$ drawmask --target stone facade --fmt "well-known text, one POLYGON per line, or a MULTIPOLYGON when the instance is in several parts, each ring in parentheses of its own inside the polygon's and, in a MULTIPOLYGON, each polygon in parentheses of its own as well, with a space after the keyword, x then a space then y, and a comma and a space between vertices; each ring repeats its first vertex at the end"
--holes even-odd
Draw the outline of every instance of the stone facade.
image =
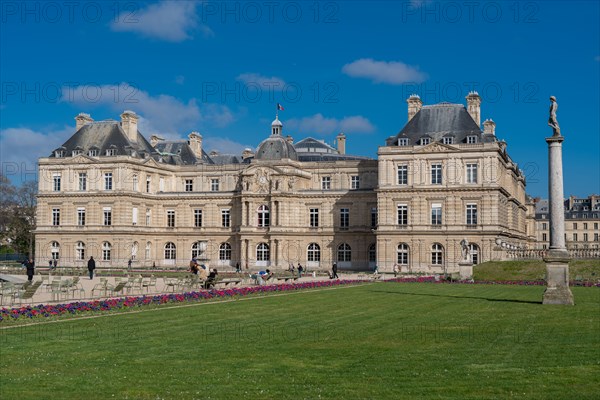
POLYGON ((498 239, 526 246, 529 237, 524 176, 506 152, 506 142, 497 140, 488 120, 485 133, 474 120, 480 116, 478 94, 468 94, 469 110, 461 105, 445 103, 424 107, 416 95, 409 99, 409 121, 399 134, 391 137, 379 148, 377 160, 345 154, 346 135, 338 134, 338 149, 310 137, 294 143, 292 138, 282 136, 282 123, 277 119, 272 123, 270 135, 253 151, 248 149, 240 156, 204 152, 200 133, 192 132, 188 141, 166 142, 154 135, 150 143, 137 130, 135 113, 126 110, 119 121, 93 121, 87 113, 78 115, 76 134, 48 157, 39 159, 40 176, 36 236, 36 262, 43 266, 52 257, 59 258, 61 265, 83 265, 93 255, 99 267, 125 267, 132 258, 134 267, 185 266, 193 256, 210 266, 227 267, 287 269, 290 263, 314 269, 329 269, 334 261, 340 268, 392 270, 395 263, 404 271, 457 272, 461 254, 459 242, 467 237, 475 264, 495 258, 498 239))

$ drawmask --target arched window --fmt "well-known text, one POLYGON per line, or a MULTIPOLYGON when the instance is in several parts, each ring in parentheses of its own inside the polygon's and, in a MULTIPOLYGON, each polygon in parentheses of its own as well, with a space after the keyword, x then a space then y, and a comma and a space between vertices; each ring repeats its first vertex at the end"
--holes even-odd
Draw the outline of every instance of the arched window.
POLYGON ((75 248, 76 252, 75 257, 76 255, 76 260, 84 260, 85 258, 85 244, 82 242, 80 241, 76 243, 76 247, 75 248))
POLYGON ((337 259, 338 262, 350 262, 351 260, 351 248, 348 244, 344 243, 343 243, 338 246, 337 259))
POLYGON ((164 253, 166 261, 167 260, 175 260, 176 258, 176 247, 174 243, 170 242, 168 242, 167 244, 166 242, 164 253))
POLYGON ((139 246, 138 242, 134 242, 131 247, 131 260, 136 260, 137 256, 137 254, 139 246))
POLYGON ((54 241, 52 242, 51 243, 51 257, 53 260, 57 260, 59 259, 60 247, 59 243, 55 241, 54 241))
POLYGON ((401 265, 408 265, 409 263, 409 246, 405 243, 400 243, 397 248, 397 263, 401 265))
POLYGON ((308 246, 307 253, 307 261, 312 262, 319 262, 320 260, 320 247, 318 244, 314 243, 310 243, 308 246))
POLYGON ((207 244, 205 241, 200 241, 193 243, 191 250, 191 257, 194 258, 199 258, 203 255, 206 250, 207 244))
POLYGON ((368 258, 369 262, 376 262, 376 244, 371 244, 368 249, 368 258))
POLYGON ((479 256, 480 250, 478 245, 473 243, 471 243, 468 245, 472 261, 473 264, 475 265, 479 263, 479 256))
POLYGON ((443 247, 440 243, 436 243, 432 245, 432 251, 431 253, 432 265, 443 265, 443 247))
POLYGON ((230 244, 228 243, 221 243, 219 247, 219 260, 224 261, 230 261, 232 257, 232 248, 230 244))
POLYGON ((108 242, 103 242, 102 249, 102 260, 105 261, 110 261, 111 259, 111 249, 112 247, 110 243, 108 242))
POLYGON ((151 242, 148 241, 146 244, 145 253, 145 259, 147 259, 147 260, 151 258, 151 242))
POLYGON ((270 224, 270 214, 269 207, 266 205, 261 205, 258 209, 257 211, 258 215, 258 227, 268 227, 270 224))
POLYGON ((257 261, 269 261, 270 259, 270 255, 269 246, 265 243, 260 243, 257 245, 256 252, 256 257, 257 261))

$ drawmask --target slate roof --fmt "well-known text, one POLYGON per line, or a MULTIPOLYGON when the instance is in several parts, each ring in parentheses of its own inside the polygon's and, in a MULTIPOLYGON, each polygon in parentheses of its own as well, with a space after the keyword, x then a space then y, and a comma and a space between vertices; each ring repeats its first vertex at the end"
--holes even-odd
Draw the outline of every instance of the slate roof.
MULTIPOLYGON (((121 127, 120 122, 113 120, 106 120, 89 123, 83 126, 58 149, 66 150, 66 156, 71 156, 73 150, 82 150, 85 155, 91 149, 98 149, 100 155, 104 155, 106 150, 111 148, 116 150, 116 155, 132 155, 132 151, 136 152, 133 156, 144 158, 140 153, 153 154, 155 151, 147 140, 137 131, 137 142, 130 142, 121 127)), ((49 157, 55 157, 54 150, 49 157)))
POLYGON ((454 143, 466 143, 467 136, 477 135, 479 142, 487 142, 496 140, 494 136, 484 134, 463 105, 443 102, 435 105, 423 106, 407 124, 403 128, 397 135, 386 140, 388 146, 398 145, 398 139, 402 137, 409 139, 409 145, 417 145, 420 138, 430 136, 432 141, 441 141, 444 136, 454 136, 454 143))
POLYGON ((271 135, 270 137, 262 141, 258 147, 255 154, 255 159, 262 160, 277 160, 284 159, 299 160, 295 149, 293 145, 289 143, 286 139, 279 135, 271 135))
MULTIPOLYGON (((193 165, 198 161, 187 141, 183 140, 177 141, 161 141, 156 144, 155 149, 163 156, 163 160, 168 163, 178 165, 193 165)), ((202 149, 202 159, 201 161, 207 164, 213 164, 211 158, 202 149)))
POLYGON ((217 165, 235 164, 239 164, 243 162, 242 158, 238 156, 229 154, 215 154, 211 152, 210 156, 209 156, 213 163, 217 165))

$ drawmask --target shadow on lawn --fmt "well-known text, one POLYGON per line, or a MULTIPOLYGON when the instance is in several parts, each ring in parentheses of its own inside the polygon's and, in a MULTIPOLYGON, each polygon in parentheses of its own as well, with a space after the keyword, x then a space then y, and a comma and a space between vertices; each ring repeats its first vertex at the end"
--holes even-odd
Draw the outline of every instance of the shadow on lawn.
POLYGON ((392 291, 384 290, 370 289, 369 291, 373 292, 377 292, 393 294, 406 295, 421 296, 440 297, 453 298, 472 299, 476 299, 497 302, 509 302, 531 304, 543 304, 542 301, 531 301, 511 299, 502 299, 481 297, 471 296, 456 296, 436 294, 413 293, 392 291))

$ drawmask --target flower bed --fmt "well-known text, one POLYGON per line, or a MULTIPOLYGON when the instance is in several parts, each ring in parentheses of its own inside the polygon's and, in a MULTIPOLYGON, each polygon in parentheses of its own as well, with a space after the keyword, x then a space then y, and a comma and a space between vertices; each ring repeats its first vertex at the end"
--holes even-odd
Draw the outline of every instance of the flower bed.
POLYGON ((33 306, 27 306, 16 308, 0 308, 0 322, 6 320, 16 320, 22 318, 39 318, 91 312, 106 312, 122 310, 151 305, 157 305, 171 303, 178 303, 239 296, 244 296, 254 294, 291 291, 303 289, 329 287, 361 283, 365 281, 355 280, 332 280, 328 281, 319 281, 296 283, 291 283, 223 289, 215 289, 181 293, 164 294, 149 296, 132 296, 121 298, 76 302, 64 304, 50 305, 41 304, 33 306))

